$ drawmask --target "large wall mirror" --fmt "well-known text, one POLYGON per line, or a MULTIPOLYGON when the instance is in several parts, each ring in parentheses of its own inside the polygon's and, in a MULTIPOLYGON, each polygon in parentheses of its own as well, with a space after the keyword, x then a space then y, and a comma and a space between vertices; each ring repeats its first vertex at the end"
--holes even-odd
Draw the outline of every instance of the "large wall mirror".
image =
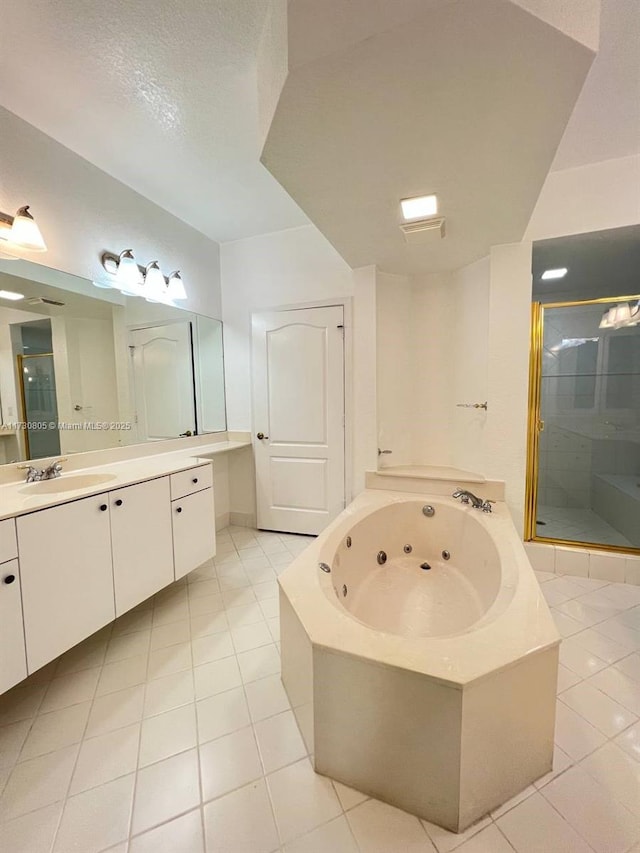
POLYGON ((640 279, 640 225, 543 241, 533 245, 533 312, 529 442, 527 539, 634 552, 640 550, 640 279))
POLYGON ((0 464, 226 430, 222 322, 175 307, 95 287, 92 282, 22 260, 0 262, 0 464))

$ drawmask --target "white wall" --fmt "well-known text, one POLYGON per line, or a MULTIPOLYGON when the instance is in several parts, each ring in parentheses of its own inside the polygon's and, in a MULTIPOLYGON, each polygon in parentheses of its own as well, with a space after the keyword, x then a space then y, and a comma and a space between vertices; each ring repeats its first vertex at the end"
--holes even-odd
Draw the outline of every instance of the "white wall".
POLYGON ((221 248, 222 294, 228 427, 231 431, 252 429, 251 412, 251 313, 259 311, 345 297, 352 298, 353 328, 348 330, 352 339, 353 387, 349 385, 351 377, 347 376, 347 407, 352 416, 353 430, 353 487, 355 493, 364 487, 364 470, 376 466, 376 419, 375 386, 376 378, 375 321, 376 273, 373 267, 352 271, 314 225, 297 228, 223 244, 221 248))
POLYGON ((99 259, 104 250, 118 252, 125 248, 133 248, 139 262, 144 264, 157 259, 165 273, 180 268, 189 298, 184 307, 206 315, 221 318, 219 258, 219 245, 6 110, 0 108, 0 210, 12 214, 22 204, 29 204, 38 222, 48 247, 47 253, 24 253, 29 260, 91 280, 103 273, 99 259))

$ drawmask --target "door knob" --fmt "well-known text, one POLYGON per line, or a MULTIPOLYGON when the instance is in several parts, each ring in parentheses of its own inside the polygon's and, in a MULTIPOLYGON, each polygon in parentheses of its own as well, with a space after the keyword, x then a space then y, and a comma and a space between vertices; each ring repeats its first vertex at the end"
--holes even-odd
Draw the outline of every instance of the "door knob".
POLYGON ((191 437, 193 434, 191 430, 187 430, 183 433, 179 434, 179 437, 191 437))
POLYGON ((261 432, 258 432, 256 437, 260 440, 266 439, 270 438, 261 432))

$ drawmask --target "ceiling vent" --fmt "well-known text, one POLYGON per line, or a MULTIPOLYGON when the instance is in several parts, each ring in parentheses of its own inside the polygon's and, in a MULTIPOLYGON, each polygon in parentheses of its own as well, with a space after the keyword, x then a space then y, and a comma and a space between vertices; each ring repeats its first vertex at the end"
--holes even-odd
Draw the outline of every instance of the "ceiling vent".
POLYGON ((26 304, 33 305, 44 304, 54 306, 58 306, 62 307, 66 303, 45 297, 31 297, 26 300, 26 304))
POLYGON ((424 242, 434 238, 444 238, 445 234, 445 217, 437 217, 423 220, 401 223, 399 227, 404 234, 406 241, 410 243, 424 242))

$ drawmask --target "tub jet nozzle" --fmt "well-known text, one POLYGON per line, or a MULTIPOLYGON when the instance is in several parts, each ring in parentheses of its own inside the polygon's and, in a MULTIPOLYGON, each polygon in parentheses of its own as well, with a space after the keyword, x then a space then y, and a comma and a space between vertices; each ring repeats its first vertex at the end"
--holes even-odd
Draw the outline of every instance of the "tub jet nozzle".
POLYGON ((431 565, 427 562, 423 562, 420 567, 424 570, 429 570, 431 569, 431 565))

